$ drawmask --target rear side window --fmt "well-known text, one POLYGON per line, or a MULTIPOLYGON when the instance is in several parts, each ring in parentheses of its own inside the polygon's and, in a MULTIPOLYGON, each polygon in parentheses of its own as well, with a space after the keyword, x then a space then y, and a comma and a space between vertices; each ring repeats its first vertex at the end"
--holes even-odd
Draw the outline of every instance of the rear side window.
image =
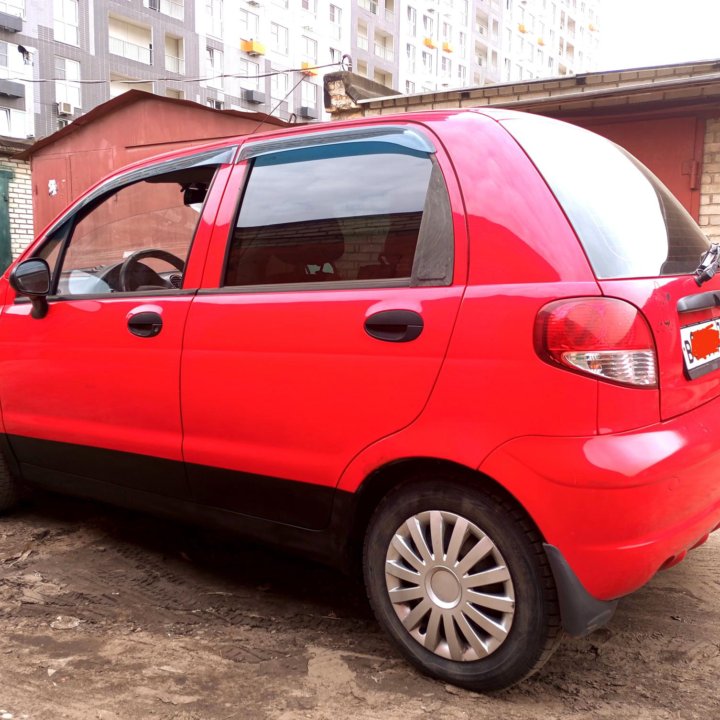
POLYGON ((582 244, 597 277, 602 279, 658 276, 691 273, 697 268, 702 254, 709 248, 709 242, 690 215, 660 181, 638 161, 617 145, 595 134, 568 124, 539 118, 519 118, 506 121, 505 126, 521 145, 542 174, 566 213, 582 244))
POLYGON ((439 170, 429 153, 397 145, 368 141, 314 146, 261 155, 254 159, 231 241, 224 278, 224 286, 281 285, 291 283, 357 281, 384 281, 388 284, 410 284, 414 266, 421 257, 418 246, 419 239, 429 232, 451 233, 449 203, 439 170), (446 210, 426 209, 429 195, 441 198, 440 205, 446 210))

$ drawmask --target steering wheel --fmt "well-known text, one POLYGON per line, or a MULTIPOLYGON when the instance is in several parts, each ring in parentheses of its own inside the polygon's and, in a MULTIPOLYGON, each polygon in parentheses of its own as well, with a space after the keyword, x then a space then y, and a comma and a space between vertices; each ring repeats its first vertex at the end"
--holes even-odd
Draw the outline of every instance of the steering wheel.
MULTIPOLYGON (((185 265, 184 261, 178 257, 164 250, 155 248, 137 250, 126 257, 121 266, 119 274, 119 282, 120 290, 124 292, 133 291, 138 287, 130 287, 130 280, 137 271, 137 266, 141 260, 148 258, 153 258, 165 261, 180 272, 183 272, 185 265)), ((168 283, 161 278, 155 271, 143 264, 145 269, 157 277, 158 284, 168 288, 168 283)))

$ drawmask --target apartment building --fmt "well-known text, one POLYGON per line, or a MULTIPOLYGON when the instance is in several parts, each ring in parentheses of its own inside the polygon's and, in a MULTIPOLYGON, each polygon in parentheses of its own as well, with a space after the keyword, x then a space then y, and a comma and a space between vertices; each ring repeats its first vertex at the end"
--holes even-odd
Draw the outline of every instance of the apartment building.
POLYGON ((573 73, 591 69, 598 51, 598 0, 0 0, 0 136, 26 138, 46 136, 100 103, 131 88, 196 101, 214 108, 270 112, 283 119, 312 120, 324 117, 321 78, 326 69, 311 69, 339 62, 346 53, 353 58, 353 71, 406 94, 573 73))
POLYGON ((46 136, 99 104, 131 88, 197 101, 215 108, 271 112, 286 120, 293 114, 304 120, 318 118, 322 114, 321 72, 309 68, 339 61, 350 48, 350 0, 113 0, 0 0, 0 135, 21 138, 46 136))
POLYGON ((572 74, 594 68, 598 47, 598 10, 601 0, 358 0, 353 7, 352 27, 354 43, 352 47, 355 72, 407 94, 517 80, 572 74))

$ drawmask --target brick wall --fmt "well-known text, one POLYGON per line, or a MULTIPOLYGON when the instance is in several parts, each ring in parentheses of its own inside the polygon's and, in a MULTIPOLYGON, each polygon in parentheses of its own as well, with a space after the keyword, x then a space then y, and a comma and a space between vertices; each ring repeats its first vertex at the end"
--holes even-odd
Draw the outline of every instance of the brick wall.
POLYGON ((703 230, 712 241, 720 242, 720 117, 707 120, 704 145, 703 168, 701 187, 701 202, 699 222, 703 230))
POLYGON ((32 191, 30 166, 27 161, 2 158, 0 162, 0 168, 13 172, 13 177, 9 184, 9 207, 11 246, 13 258, 17 257, 31 242, 34 237, 32 203, 32 191))

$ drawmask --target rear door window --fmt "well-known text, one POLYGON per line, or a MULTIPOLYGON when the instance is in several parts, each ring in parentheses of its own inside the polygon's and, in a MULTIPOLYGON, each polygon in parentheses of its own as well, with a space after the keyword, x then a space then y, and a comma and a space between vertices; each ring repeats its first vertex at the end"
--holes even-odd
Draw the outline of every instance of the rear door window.
POLYGON ((304 283, 378 282, 397 285, 424 284, 445 284, 451 281, 452 227, 447 191, 436 163, 429 152, 371 140, 359 142, 318 145, 262 155, 254 159, 229 248, 223 284, 227 286, 273 286, 304 283), (442 271, 430 267, 433 256, 442 255, 442 271), (420 251, 424 238, 426 252, 420 251))
POLYGON ((642 164, 617 145, 593 133, 569 124, 534 117, 506 120, 504 125, 520 144, 541 173, 563 208, 583 246, 598 279, 650 277, 691 273, 697 268, 702 254, 709 248, 709 242, 690 215, 660 181, 642 164))

